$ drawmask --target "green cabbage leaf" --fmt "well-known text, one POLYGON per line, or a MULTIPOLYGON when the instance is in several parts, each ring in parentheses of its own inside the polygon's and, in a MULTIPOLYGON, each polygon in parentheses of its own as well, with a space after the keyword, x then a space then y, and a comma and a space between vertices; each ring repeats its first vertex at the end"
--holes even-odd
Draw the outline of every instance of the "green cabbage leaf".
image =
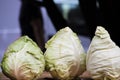
POLYGON ((86 68, 85 63, 85 59, 86 55, 83 47, 81 44, 81 42, 79 38, 76 33, 75 33, 68 27, 64 27, 66 28, 61 29, 54 35, 53 35, 51 39, 47 41, 47 43, 45 45, 46 50, 44 55, 45 57, 46 65, 46 69, 52 74, 53 78, 59 79, 62 80, 66 80, 75 79, 73 78, 77 77, 84 72, 86 68))
POLYGON ((27 36, 23 36, 21 37, 12 43, 8 46, 7 50, 6 50, 2 60, 1 63, 2 72, 8 77, 12 80, 33 80, 39 78, 42 73, 43 73, 45 66, 45 62, 43 53, 36 43, 31 39, 27 36))

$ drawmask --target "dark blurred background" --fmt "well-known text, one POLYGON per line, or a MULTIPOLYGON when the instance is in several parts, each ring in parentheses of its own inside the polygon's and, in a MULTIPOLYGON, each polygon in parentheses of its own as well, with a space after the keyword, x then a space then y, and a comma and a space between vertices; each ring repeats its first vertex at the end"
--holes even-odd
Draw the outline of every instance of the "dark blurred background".
MULTIPOLYGON (((0 0, 0 61, 1 61, 5 51, 8 46, 9 45, 15 40, 21 36, 21 31, 19 22, 18 18, 19 20, 20 8, 21 4, 20 0, 0 0)), ((78 4, 78 0, 54 0, 55 3, 59 9, 65 19, 71 27, 73 31, 77 33, 80 38, 85 49, 87 52, 88 45, 89 47, 90 40, 88 36, 88 30, 86 26, 82 12, 79 5, 78 4)), ((39 8, 41 9, 42 13, 44 28, 44 34, 45 42, 56 33, 56 30, 52 22, 47 13, 46 9, 43 7, 39 8)), ((63 27, 65 27, 64 25, 63 27)))

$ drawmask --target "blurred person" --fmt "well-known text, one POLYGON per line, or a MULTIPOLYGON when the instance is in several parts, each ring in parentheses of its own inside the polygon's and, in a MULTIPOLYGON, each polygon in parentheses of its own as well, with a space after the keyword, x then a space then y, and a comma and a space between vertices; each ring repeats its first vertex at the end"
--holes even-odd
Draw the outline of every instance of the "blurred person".
MULTIPOLYGON (((80 25, 79 27, 77 23, 77 21, 75 25, 70 24, 75 21, 76 17, 74 16, 75 18, 73 18, 70 20, 74 20, 74 21, 69 22, 69 20, 65 19, 64 16, 57 5, 54 0, 42 0, 43 2, 43 4, 48 14, 48 15, 50 18, 56 30, 57 31, 64 27, 68 26, 75 32, 79 35, 79 34, 83 34, 87 35, 87 33, 83 31, 86 31, 82 29, 84 28, 81 29, 80 25)), ((74 15, 75 15, 79 16, 75 13, 74 15)), ((68 15, 70 14, 66 15, 70 17, 72 17, 68 15)), ((71 11, 67 12, 70 13, 70 12, 71 11)), ((80 17, 82 18, 81 15, 80 17)), ((85 27, 84 29, 86 29, 85 27)))
POLYGON ((94 34, 96 26, 96 18, 95 20, 96 16, 96 0, 79 0, 79 5, 81 9, 83 15, 86 23, 86 27, 87 26, 89 30, 89 33, 90 39, 94 34))
POLYGON ((41 49, 42 50, 44 50, 44 42, 45 44, 44 39, 44 35, 43 20, 42 15, 40 9, 41 4, 42 6, 41 2, 39 2, 35 0, 21 0, 21 4, 20 11, 19 20, 21 32, 21 36, 27 35, 28 36, 34 41, 36 42, 41 49))
POLYGON ((84 18, 86 22, 87 27, 88 27, 90 35, 89 33, 89 35, 92 40, 93 37, 97 26, 102 26, 107 29, 110 35, 112 40, 119 46, 120 46, 120 37, 118 37, 119 31, 118 27, 119 23, 119 10, 120 8, 117 1, 115 0, 116 1, 111 0, 79 0, 79 5, 81 8, 84 18), (97 7, 96 5, 96 1, 100 4, 97 7))
POLYGON ((49 17, 50 17, 51 20, 56 30, 57 31, 64 27, 68 26, 68 23, 67 22, 60 11, 57 6, 57 4, 55 4, 54 0, 43 0, 43 4, 46 9, 47 12, 49 17))

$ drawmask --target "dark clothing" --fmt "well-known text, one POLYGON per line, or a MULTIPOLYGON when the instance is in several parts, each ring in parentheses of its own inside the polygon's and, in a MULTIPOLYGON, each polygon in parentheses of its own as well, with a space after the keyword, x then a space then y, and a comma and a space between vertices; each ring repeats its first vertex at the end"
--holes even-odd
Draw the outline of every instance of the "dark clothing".
POLYGON ((95 29, 97 24, 96 23, 96 0, 79 0, 79 4, 82 11, 82 13, 85 19, 85 21, 89 30, 88 29, 89 33, 89 35, 91 38, 94 34, 95 29))
POLYGON ((48 15, 53 23, 54 26, 57 31, 64 27, 68 26, 68 24, 66 20, 64 18, 62 14, 55 3, 54 2, 53 0, 43 0, 44 7, 46 8, 48 15))
POLYGON ((33 26, 31 25, 31 21, 36 20, 34 19, 40 18, 42 21, 42 17, 40 12, 40 8, 36 5, 34 0, 32 1, 34 2, 29 1, 31 2, 24 0, 20 0, 24 2, 21 3, 20 15, 19 20, 20 21, 21 35, 27 35, 35 41, 36 41, 33 29, 33 26))
POLYGON ((29 36, 32 40, 36 42, 41 49, 44 49, 44 35, 43 20, 42 15, 40 9, 41 3, 36 1, 37 0, 21 0, 21 5, 19 19, 20 26, 21 32, 21 36, 25 35, 29 36))
POLYGON ((99 7, 96 6, 96 0, 79 0, 79 3, 84 17, 90 34, 89 35, 91 38, 92 40, 92 36, 93 37, 97 26, 103 26, 108 31, 110 35, 112 40, 119 46, 120 46, 120 38, 118 37, 119 31, 118 27, 119 23, 119 13, 120 7, 116 4, 119 4, 115 1, 117 0, 113 1, 115 0, 97 0, 99 4, 99 7))

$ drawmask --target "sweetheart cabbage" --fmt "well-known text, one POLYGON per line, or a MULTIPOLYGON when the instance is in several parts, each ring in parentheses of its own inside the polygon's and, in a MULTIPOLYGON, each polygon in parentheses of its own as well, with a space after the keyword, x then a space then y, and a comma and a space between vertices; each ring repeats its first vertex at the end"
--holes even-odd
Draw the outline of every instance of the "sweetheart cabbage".
POLYGON ((8 47, 3 57, 1 64, 2 72, 8 77, 12 80, 33 80, 39 78, 40 76, 43 72, 45 67, 45 62, 44 58, 43 53, 41 50, 34 41, 27 36, 23 36, 21 37, 15 41, 10 45, 8 47))
POLYGON ((96 30, 95 35, 93 38, 88 50, 86 57, 86 65, 87 71, 89 71, 92 76, 93 79, 96 80, 120 80, 120 49, 110 37, 110 36, 107 30, 101 26, 98 26, 96 30))
POLYGON ((54 78, 62 80, 70 80, 75 78, 76 77, 77 77, 84 72, 86 68, 85 63, 85 59, 86 55, 83 47, 81 44, 81 42, 79 38, 69 27, 64 27, 66 28, 60 29, 50 40, 49 39, 45 45, 46 50, 44 56, 45 54, 46 68, 52 75, 53 77, 54 78))

